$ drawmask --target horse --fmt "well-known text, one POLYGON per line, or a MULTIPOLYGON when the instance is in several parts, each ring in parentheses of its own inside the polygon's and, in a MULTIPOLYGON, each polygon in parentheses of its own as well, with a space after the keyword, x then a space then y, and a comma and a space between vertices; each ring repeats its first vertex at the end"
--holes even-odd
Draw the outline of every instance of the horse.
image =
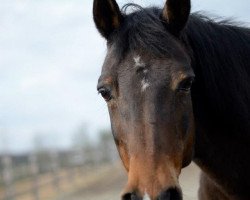
POLYGON ((250 194, 250 29, 246 26, 241 25, 228 20, 220 20, 205 16, 200 13, 190 13, 191 5, 190 0, 167 0, 163 8, 151 7, 143 8, 135 4, 126 4, 121 10, 115 0, 94 0, 93 9, 93 16, 96 27, 107 42, 107 53, 98 82, 97 89, 107 103, 110 117, 112 133, 121 159, 128 175, 128 181, 121 195, 121 200, 182 200, 183 196, 178 179, 182 169, 194 161, 201 170, 200 185, 198 195, 199 200, 250 200, 250 194))

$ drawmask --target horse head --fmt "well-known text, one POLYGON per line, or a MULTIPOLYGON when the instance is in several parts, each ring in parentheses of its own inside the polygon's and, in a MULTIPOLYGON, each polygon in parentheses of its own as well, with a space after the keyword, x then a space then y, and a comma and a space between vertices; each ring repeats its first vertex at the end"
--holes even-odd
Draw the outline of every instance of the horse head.
POLYGON ((94 6, 93 11, 95 24, 100 33, 107 41, 107 53, 99 80, 97 89, 107 103, 111 122, 113 136, 123 163, 128 173, 128 182, 122 196, 122 200, 182 200, 182 195, 178 180, 182 168, 188 165, 192 160, 194 137, 194 121, 191 97, 190 91, 194 77, 194 73, 191 66, 191 60, 187 50, 179 39, 182 31, 187 23, 190 12, 190 0, 168 0, 163 9, 154 8, 146 9, 136 6, 138 11, 128 14, 121 10, 115 0, 94 0, 94 6))

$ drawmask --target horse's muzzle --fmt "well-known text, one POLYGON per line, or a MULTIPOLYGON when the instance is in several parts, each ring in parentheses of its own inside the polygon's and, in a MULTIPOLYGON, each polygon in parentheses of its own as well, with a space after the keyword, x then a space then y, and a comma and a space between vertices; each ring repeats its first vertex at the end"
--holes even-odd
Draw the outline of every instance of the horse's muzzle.
POLYGON ((149 197, 145 198, 147 197, 141 197, 139 196, 135 193, 127 193, 122 196, 122 200, 183 200, 181 191, 177 188, 171 188, 163 192, 155 199, 150 199, 149 197))

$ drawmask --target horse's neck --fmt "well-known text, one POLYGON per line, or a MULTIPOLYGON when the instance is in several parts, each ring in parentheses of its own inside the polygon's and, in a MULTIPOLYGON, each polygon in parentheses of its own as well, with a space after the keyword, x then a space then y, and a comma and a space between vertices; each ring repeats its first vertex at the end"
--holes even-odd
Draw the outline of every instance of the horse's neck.
POLYGON ((247 182, 250 175, 248 168, 250 167, 250 158, 248 154, 250 143, 250 60, 250 30, 229 26, 221 25, 201 20, 195 17, 192 17, 183 35, 183 39, 188 48, 193 59, 193 68, 196 75, 196 79, 192 89, 192 99, 197 132, 196 134, 195 161, 227 190, 234 190, 232 192, 245 194, 244 188, 250 187, 250 183, 243 187, 240 183, 247 182))

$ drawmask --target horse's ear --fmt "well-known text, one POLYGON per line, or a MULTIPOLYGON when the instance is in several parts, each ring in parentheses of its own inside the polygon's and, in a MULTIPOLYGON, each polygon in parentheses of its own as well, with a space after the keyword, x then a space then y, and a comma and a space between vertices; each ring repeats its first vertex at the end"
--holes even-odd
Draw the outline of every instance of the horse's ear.
POLYGON ((177 36, 179 36, 179 35, 185 26, 188 20, 191 8, 191 4, 190 0, 167 0, 167 1, 163 9, 162 17, 163 19, 167 24, 168 30, 173 34, 177 36))
POLYGON ((101 35, 107 39, 108 39, 111 33, 120 26, 122 19, 122 15, 118 5, 115 0, 94 0, 93 9, 93 17, 97 28, 101 34, 101 35))

